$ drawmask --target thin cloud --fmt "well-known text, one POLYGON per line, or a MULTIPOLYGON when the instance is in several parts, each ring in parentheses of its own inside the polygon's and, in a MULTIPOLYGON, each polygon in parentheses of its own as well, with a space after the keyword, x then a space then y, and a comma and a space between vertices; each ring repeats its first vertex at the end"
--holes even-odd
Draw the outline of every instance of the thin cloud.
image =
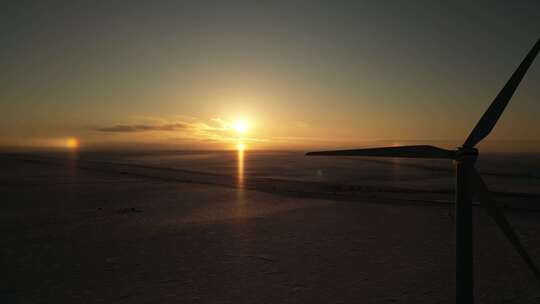
POLYGON ((239 141, 250 143, 265 143, 271 141, 270 139, 254 137, 239 136, 233 127, 233 123, 224 119, 219 118, 215 118, 205 121, 200 121, 193 117, 193 121, 178 121, 168 122, 163 119, 155 118, 153 122, 130 124, 118 124, 109 126, 89 127, 95 131, 110 133, 124 133, 124 134, 145 132, 158 131, 164 132, 171 131, 180 131, 176 133, 170 132, 175 135, 171 140, 183 141, 223 143, 235 143, 239 141))
POLYGON ((175 123, 159 124, 154 125, 148 124, 133 124, 135 125, 122 124, 106 127, 102 127, 96 128, 97 131, 104 132, 118 132, 131 133, 135 132, 158 131, 169 131, 184 130, 189 128, 189 124, 179 122, 175 123))

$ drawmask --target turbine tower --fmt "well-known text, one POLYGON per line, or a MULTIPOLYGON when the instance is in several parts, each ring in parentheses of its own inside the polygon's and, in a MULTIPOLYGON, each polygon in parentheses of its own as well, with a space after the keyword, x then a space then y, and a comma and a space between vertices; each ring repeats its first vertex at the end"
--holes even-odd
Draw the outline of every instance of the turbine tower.
POLYGON ((474 165, 478 156, 478 150, 474 147, 489 134, 497 122, 525 74, 539 52, 540 48, 540 38, 535 44, 478 122, 462 146, 453 151, 427 145, 420 145, 332 151, 310 152, 305 155, 314 156, 357 156, 449 159, 454 161, 456 172, 455 210, 456 224, 455 232, 456 242, 456 303, 463 304, 470 304, 474 303, 473 284, 473 251, 472 228, 472 198, 475 194, 481 205, 493 219, 540 282, 540 272, 528 254, 506 218, 500 205, 495 202, 486 185, 474 165))

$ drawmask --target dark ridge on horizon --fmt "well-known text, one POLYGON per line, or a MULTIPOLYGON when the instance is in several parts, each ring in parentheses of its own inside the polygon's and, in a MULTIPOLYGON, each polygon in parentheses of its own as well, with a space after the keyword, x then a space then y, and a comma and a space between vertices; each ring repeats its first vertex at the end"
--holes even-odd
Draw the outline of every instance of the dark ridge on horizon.
MULTIPOLYGON (((165 182, 193 183, 207 185, 222 186, 232 188, 238 188, 237 177, 229 175, 199 171, 129 163, 88 160, 77 158, 76 160, 59 157, 9 154, 0 154, 2 158, 15 161, 30 162, 48 165, 59 166, 74 165, 72 161, 76 161, 77 169, 88 170, 152 179, 165 182)), ((454 189, 441 189, 433 190, 408 188, 388 186, 365 186, 346 183, 304 181, 285 179, 257 177, 250 177, 245 180, 245 189, 289 196, 299 196, 304 198, 325 199, 333 199, 349 201, 356 201, 363 197, 371 197, 371 195, 397 194, 401 193, 416 194, 450 195, 454 193, 454 189)), ((425 204, 438 204, 451 205, 455 203, 451 200, 404 198, 392 195, 391 197, 378 197, 396 201, 415 202, 425 204)), ((505 191, 494 191, 493 193, 502 197, 508 197, 532 199, 540 198, 540 194, 505 191)), ((517 204, 504 206, 514 209, 535 211, 540 209, 534 206, 517 204)))

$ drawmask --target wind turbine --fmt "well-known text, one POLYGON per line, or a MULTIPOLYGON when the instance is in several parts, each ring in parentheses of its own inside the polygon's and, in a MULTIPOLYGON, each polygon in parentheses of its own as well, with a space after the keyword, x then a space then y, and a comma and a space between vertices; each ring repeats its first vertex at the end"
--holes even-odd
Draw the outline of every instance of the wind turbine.
POLYGON ((474 166, 478 156, 478 150, 474 147, 489 134, 497 122, 525 74, 539 52, 540 48, 540 38, 535 44, 478 122, 462 146, 454 150, 448 150, 428 145, 419 145, 332 151, 310 152, 305 155, 314 156, 360 156, 383 157, 423 158, 432 159, 448 159, 453 160, 456 168, 455 214, 456 220, 456 303, 462 304, 473 303, 474 299, 473 288, 473 251, 472 228, 472 198, 474 194, 485 209, 502 231, 522 258, 540 281, 540 272, 528 254, 506 218, 500 205, 495 202, 482 178, 474 166))

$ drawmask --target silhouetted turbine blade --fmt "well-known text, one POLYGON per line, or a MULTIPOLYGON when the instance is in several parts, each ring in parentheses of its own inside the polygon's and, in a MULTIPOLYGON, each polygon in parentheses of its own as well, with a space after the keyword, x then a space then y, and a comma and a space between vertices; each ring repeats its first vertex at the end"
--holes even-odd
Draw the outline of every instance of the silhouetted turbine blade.
POLYGON ((392 147, 374 148, 330 151, 309 152, 305 155, 314 156, 361 156, 384 157, 420 158, 452 159, 454 158, 456 152, 427 145, 416 145, 414 146, 406 146, 392 147))
POLYGON ((502 208, 493 200, 490 193, 481 177, 475 169, 471 167, 469 174, 471 187, 476 194, 481 204, 510 241, 515 249, 525 261, 540 282, 540 272, 526 251, 521 242, 504 215, 502 208))
POLYGON ((473 147, 490 133, 500 117, 519 84, 537 55, 540 49, 540 39, 539 39, 505 85, 493 101, 487 110, 483 115, 468 137, 463 146, 471 148, 473 147))

